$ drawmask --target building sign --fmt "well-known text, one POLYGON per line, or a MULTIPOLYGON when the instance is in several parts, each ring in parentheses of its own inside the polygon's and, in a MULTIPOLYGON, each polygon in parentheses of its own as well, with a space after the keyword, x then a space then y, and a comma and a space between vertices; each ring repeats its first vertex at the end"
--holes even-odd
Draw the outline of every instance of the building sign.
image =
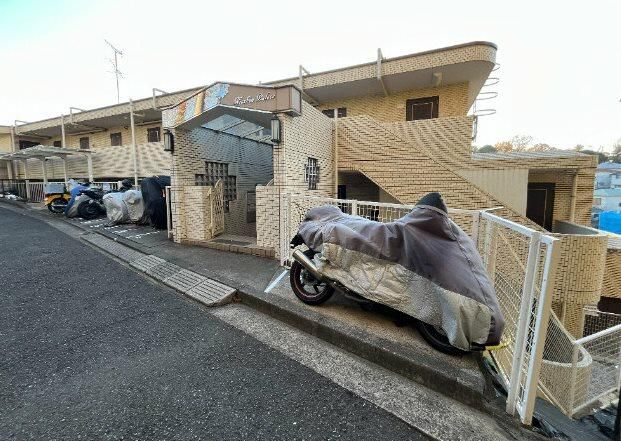
POLYGON ((173 107, 164 111, 162 117, 164 127, 170 128, 182 125, 187 126, 189 122, 200 123, 200 116, 219 106, 226 107, 235 107, 275 113, 287 113, 293 115, 301 115, 301 92, 293 86, 268 87, 236 84, 230 83, 215 83, 173 107))
POLYGON ((276 98, 276 94, 273 92, 268 92, 264 94, 259 92, 256 96, 251 96, 243 97, 241 96, 235 97, 234 106, 242 106, 251 104, 257 101, 265 101, 272 100, 276 98))

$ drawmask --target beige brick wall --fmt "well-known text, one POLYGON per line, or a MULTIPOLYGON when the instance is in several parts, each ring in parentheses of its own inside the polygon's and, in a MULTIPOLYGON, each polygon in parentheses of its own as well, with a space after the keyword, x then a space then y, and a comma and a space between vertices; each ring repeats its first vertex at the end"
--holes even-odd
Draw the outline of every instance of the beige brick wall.
MULTIPOLYGON (((134 174, 133 169, 133 161, 131 144, 121 146, 111 146, 98 148, 92 154, 94 180, 101 180, 101 178, 132 178, 134 174)), ((170 175, 171 156, 169 152, 163 151, 163 143, 147 143, 136 145, 137 157, 138 177, 146 177, 156 175, 170 175)), ((68 177, 84 179, 89 177, 86 157, 81 156, 68 156, 67 162, 68 177)), ((47 166, 48 180, 60 180, 64 179, 62 163, 60 159, 52 158, 47 160, 47 166)), ((41 161, 37 159, 31 159, 27 161, 28 165, 29 179, 40 181, 43 177, 41 161)), ((25 178, 23 161, 14 161, 19 171, 19 179, 25 178)))
MULTIPOLYGON (((110 135, 113 133, 121 133, 122 141, 122 145, 131 144, 131 128, 128 126, 117 126, 109 129, 105 131, 80 135, 66 135, 67 148, 80 149, 79 139, 82 137, 89 137, 89 148, 95 150, 102 148, 111 146, 110 135)), ((161 123, 157 123, 135 127, 136 141, 137 144, 143 144, 147 143, 147 130, 150 128, 161 127, 161 123)), ((53 145, 53 141, 61 141, 60 136, 46 140, 42 140, 41 143, 47 145, 53 145)))
POLYGON ((317 108, 320 110, 347 107, 347 116, 368 115, 381 122, 394 122, 406 120, 406 100, 434 96, 439 96, 438 117, 465 116, 469 110, 468 101, 468 83, 460 83, 436 88, 415 89, 386 96, 366 96, 320 104, 317 108))
POLYGON ((12 152, 11 137, 11 135, 9 134, 4 133, 0 133, 0 152, 12 152))
POLYGON ((309 104, 302 101, 302 114, 298 116, 279 115, 282 126, 282 142, 274 148, 274 188, 265 187, 257 190, 257 245, 274 248, 278 254, 279 223, 280 219, 275 218, 273 210, 279 203, 279 195, 284 193, 309 194, 313 195, 334 196, 334 156, 333 121, 309 104), (308 184, 305 180, 305 168, 309 157, 317 159, 319 168, 319 180, 316 190, 308 190, 308 184))

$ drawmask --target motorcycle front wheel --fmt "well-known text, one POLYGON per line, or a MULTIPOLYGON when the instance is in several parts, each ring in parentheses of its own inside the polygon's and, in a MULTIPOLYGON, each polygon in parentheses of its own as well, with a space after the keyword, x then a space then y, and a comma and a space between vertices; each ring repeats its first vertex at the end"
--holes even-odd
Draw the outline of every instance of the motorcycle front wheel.
POLYGON ((421 335, 432 347, 441 352, 451 355, 459 355, 459 356, 468 354, 471 351, 464 351, 453 346, 450 343, 444 332, 438 330, 435 326, 416 320, 415 326, 421 335))
MULTIPOLYGON (((290 270, 290 284, 295 295, 303 302, 309 305, 318 305, 328 300, 334 294, 334 288, 327 283, 316 279, 298 262, 294 261, 290 270)), ((309 250, 304 253, 311 259, 314 253, 309 250)))

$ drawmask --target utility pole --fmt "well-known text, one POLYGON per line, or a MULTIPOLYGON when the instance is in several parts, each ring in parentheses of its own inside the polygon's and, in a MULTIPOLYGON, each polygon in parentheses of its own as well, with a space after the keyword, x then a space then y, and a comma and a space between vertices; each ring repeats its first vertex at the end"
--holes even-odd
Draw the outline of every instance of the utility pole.
POLYGON ((123 52, 115 47, 111 43, 104 39, 104 40, 112 49, 114 53, 114 58, 109 60, 114 68, 113 72, 116 78, 117 98, 117 103, 120 103, 119 78, 123 76, 122 72, 118 69, 118 55, 123 55, 123 52))

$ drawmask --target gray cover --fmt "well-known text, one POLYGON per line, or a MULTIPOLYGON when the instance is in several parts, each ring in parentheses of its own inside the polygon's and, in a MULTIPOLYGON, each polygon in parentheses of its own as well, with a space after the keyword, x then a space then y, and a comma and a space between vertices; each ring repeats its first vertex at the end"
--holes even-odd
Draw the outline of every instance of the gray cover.
POLYGON ((128 190, 123 193, 123 202, 125 203, 128 213, 129 217, 132 222, 136 222, 140 221, 144 214, 144 204, 141 191, 139 190, 128 190))
POLYGON ((126 206, 123 200, 123 193, 108 193, 104 195, 102 200, 106 211, 106 215, 109 221, 108 225, 114 225, 130 221, 130 217, 126 206))
POLYGON ((82 195, 78 195, 75 199, 73 205, 68 209, 66 213, 66 217, 69 218, 77 217, 78 215, 78 207, 81 202, 92 199, 88 196, 83 194, 82 195))
POLYGON ((495 291, 473 242, 441 209, 420 204, 402 218, 390 223, 374 222, 361 217, 343 214, 335 205, 312 208, 298 230, 308 247, 320 253, 315 256, 315 263, 324 274, 364 297, 396 309, 443 330, 454 347, 469 350, 472 343, 492 345, 499 343, 504 324, 495 291))

